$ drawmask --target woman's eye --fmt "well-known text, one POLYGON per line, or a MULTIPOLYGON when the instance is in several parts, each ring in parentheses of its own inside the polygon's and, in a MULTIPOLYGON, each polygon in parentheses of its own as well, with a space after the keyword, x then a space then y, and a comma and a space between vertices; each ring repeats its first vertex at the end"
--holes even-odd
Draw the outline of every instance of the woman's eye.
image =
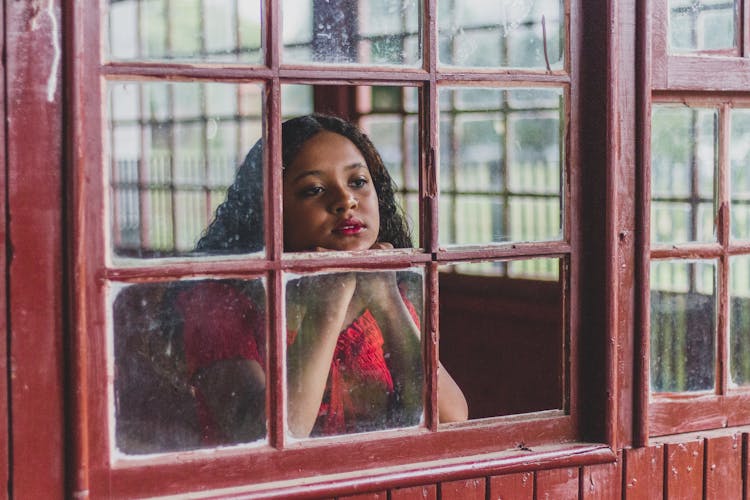
POLYGON ((323 192, 324 190, 325 189, 321 186, 311 186, 311 187, 304 189, 301 194, 307 197, 311 196, 315 196, 323 192))
POLYGON ((358 178, 356 179, 355 179, 351 182, 352 186, 359 188, 363 187, 368 184, 368 180, 365 178, 358 178))

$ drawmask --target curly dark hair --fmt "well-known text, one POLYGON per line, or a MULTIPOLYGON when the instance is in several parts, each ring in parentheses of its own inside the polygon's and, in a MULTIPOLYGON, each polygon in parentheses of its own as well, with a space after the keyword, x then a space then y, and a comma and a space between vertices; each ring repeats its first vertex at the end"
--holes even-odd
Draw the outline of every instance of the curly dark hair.
MULTIPOLYGON (((342 135, 355 144, 365 159, 378 196, 380 223, 378 241, 391 243, 395 248, 408 248, 412 246, 409 229, 401 207, 396 202, 394 184, 378 152, 368 137, 355 125, 337 117, 320 114, 299 116, 282 123, 282 169, 288 167, 306 142, 321 131, 329 131, 342 135)), ((214 218, 197 244, 196 250, 226 253, 242 253, 260 250, 263 245, 263 187, 262 183, 263 143, 260 139, 250 150, 238 171, 234 182, 227 191, 227 198, 217 209, 214 218)))

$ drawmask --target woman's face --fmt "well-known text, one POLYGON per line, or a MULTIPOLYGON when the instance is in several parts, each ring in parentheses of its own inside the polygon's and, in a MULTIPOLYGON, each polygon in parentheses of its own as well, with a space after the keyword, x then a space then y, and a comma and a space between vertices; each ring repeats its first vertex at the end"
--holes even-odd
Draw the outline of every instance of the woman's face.
POLYGON ((363 250, 371 248, 376 242, 379 231, 379 211, 377 193, 364 157, 356 146, 346 137, 330 131, 321 131, 306 142, 286 169, 283 180, 284 242, 285 251, 342 250, 363 250))

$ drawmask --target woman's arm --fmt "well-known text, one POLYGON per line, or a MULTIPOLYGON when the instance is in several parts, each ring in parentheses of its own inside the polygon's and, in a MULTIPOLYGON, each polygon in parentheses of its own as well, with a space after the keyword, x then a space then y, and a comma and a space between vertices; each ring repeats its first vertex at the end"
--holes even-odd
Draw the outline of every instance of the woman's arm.
MULTIPOLYGON (((396 378, 400 379, 407 398, 405 404, 412 406, 421 405, 422 362, 421 357, 420 332, 405 304, 397 283, 395 272, 389 271, 380 273, 361 273, 358 278, 358 289, 361 298, 370 309, 383 332, 386 347, 390 353, 390 362, 396 378)), ((439 362, 438 375, 438 410, 440 422, 452 422, 463 421, 468 418, 468 406, 462 391, 445 368, 439 362)), ((389 248, 390 245, 379 243, 377 248, 389 248)))
POLYGON ((288 348, 287 359, 289 430, 296 437, 305 437, 309 435, 317 418, 337 342, 356 284, 354 275, 347 273, 338 273, 304 278, 295 283, 290 283, 287 295, 288 303, 288 324, 291 330, 297 329, 296 339, 288 348))
POLYGON ((418 418, 418 414, 422 407, 422 363, 420 333, 402 297, 397 285, 395 272, 390 271, 382 272, 362 272, 357 275, 357 300, 363 309, 368 308, 378 324, 383 335, 384 349, 397 394, 400 399, 400 411, 397 419, 405 419, 405 423, 418 418))
POLYGON ((438 374, 438 386, 437 393, 439 422, 443 423, 464 421, 468 419, 468 406, 463 392, 449 373, 439 361, 438 374))

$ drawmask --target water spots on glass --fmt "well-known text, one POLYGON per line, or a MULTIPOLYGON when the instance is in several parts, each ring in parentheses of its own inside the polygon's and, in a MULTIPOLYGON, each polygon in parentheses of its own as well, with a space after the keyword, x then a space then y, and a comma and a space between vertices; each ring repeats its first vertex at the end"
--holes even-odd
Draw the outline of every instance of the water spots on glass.
POLYGON ((445 64, 461 66, 539 68, 551 70, 561 68, 563 64, 563 51, 566 41, 564 30, 564 3, 558 0, 535 0, 531 1, 513 0, 488 4, 479 0, 467 0, 459 3, 454 0, 439 0, 438 7, 440 50, 440 61, 445 64))
POLYGON ((286 63, 380 64, 417 65, 420 61, 421 34, 419 24, 421 4, 416 0, 372 0, 367 2, 354 0, 327 0, 323 2, 313 2, 309 0, 283 0, 283 58, 286 63))
POLYGON ((712 50, 733 49, 737 47, 737 27, 739 7, 739 0, 669 0, 669 47, 671 52, 676 53, 712 50))

